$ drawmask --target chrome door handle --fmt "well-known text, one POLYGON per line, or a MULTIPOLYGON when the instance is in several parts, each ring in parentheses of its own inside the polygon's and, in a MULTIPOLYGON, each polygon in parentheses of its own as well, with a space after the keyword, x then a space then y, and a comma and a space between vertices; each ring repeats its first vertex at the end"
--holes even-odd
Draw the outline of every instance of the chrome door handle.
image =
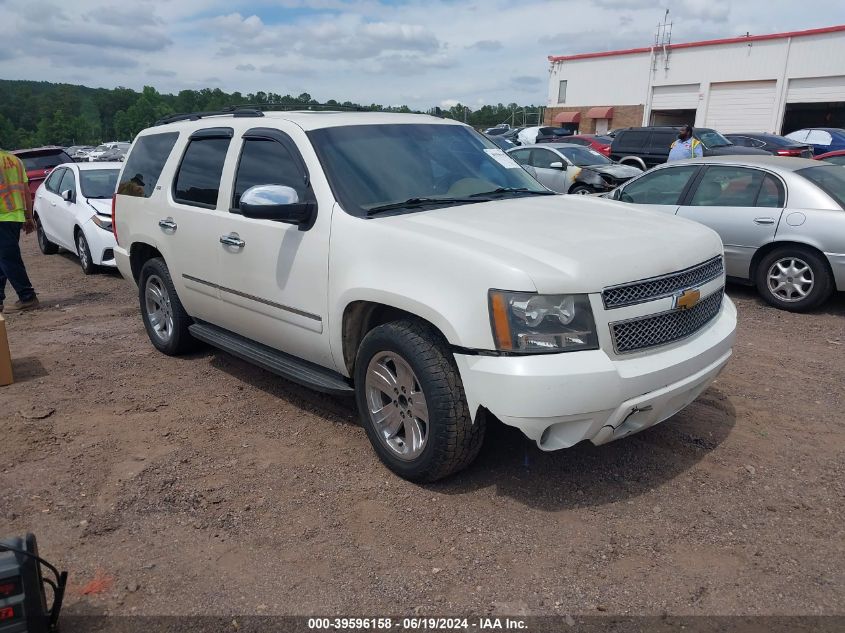
POLYGON ((221 236, 219 240, 221 244, 238 248, 242 248, 245 246, 245 242, 239 238, 239 237, 235 232, 230 234, 221 236))
POLYGON ((774 218, 770 217, 759 217, 754 219, 754 222, 759 225, 771 225, 775 223, 775 222, 774 218))
POLYGON ((177 229, 177 225, 175 221, 170 217, 158 221, 159 227, 166 230, 170 230, 174 231, 177 229))

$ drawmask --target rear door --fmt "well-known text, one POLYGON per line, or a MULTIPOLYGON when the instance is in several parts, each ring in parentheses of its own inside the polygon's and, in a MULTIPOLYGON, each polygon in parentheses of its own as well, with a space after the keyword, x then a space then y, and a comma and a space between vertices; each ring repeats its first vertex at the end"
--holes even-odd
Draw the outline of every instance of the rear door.
POLYGON ((707 167, 692 191, 688 193, 677 215, 700 222, 713 229, 721 236, 725 251, 725 265, 727 275, 740 278, 748 278, 752 258, 757 249, 773 240, 785 202, 785 188, 779 178, 762 170, 736 166, 712 166, 707 167))
POLYGON ((649 167, 664 163, 667 161, 672 143, 677 139, 677 132, 658 130, 652 132, 648 140, 645 159, 646 163, 649 167))

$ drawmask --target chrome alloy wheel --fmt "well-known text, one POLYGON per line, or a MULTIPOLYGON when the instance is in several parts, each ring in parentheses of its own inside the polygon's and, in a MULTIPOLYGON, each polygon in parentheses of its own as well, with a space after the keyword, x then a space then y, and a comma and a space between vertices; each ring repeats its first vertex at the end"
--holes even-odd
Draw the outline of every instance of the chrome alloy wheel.
POLYGON ((776 297, 785 302, 795 302, 805 299, 812 291, 815 283, 812 269, 806 262, 796 257, 785 257, 773 263, 767 274, 767 283, 769 291, 776 297))
POLYGON ((169 342, 174 332, 174 320, 170 297, 162 280, 158 275, 152 274, 147 278, 145 286, 145 308, 148 321, 155 335, 164 343, 169 342))
POLYGON ((428 436, 429 422, 429 414, 426 400, 417 377, 408 363, 394 352, 382 352, 374 356, 368 365, 365 386, 368 414, 382 443, 400 459, 410 461, 418 457, 425 448, 428 436))
POLYGON ((90 264, 90 255, 86 241, 82 233, 79 232, 76 239, 77 251, 78 256, 83 269, 87 269, 90 264))

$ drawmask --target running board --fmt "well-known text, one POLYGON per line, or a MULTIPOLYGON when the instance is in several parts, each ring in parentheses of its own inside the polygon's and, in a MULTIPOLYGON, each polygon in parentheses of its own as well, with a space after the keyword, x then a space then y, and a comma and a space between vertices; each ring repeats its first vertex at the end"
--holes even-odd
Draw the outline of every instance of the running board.
POLYGON ((196 323, 189 326, 190 334, 195 338, 227 352, 232 355, 296 383, 320 392, 337 395, 353 395, 353 389, 349 381, 338 373, 271 348, 219 327, 206 323, 196 323))

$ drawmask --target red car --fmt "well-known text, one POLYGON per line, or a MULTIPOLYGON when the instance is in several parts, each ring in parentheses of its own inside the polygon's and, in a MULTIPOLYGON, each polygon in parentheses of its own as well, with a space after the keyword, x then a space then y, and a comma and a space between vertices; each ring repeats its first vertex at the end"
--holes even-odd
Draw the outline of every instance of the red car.
POLYGON ((823 160, 834 164, 841 165, 845 165, 845 150, 837 150, 830 152, 826 153, 813 157, 817 160, 823 160))
POLYGON ((582 134, 561 138, 559 142, 571 143, 589 147, 606 156, 610 156, 610 146, 613 140, 611 137, 591 134, 582 134))
POLYGON ((74 162, 62 147, 54 146, 37 148, 16 150, 9 152, 15 155, 23 162, 27 174, 31 194, 34 200, 36 190, 53 168, 60 164, 74 162))

